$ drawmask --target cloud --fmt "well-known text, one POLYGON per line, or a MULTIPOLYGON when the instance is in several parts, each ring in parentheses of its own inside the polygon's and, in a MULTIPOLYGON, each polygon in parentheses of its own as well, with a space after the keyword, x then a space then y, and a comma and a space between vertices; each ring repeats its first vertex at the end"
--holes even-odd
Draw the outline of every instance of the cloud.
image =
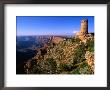
POLYGON ((78 31, 79 30, 74 30, 73 33, 77 33, 78 31))

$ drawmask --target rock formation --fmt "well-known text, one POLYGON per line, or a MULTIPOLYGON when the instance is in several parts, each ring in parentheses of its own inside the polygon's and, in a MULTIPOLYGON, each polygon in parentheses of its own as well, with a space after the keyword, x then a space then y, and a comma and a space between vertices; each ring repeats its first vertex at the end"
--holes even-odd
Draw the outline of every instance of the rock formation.
POLYGON ((53 36, 52 41, 54 44, 58 44, 60 42, 64 40, 64 38, 56 36, 53 36))
POLYGON ((85 57, 88 64, 91 68, 93 71, 94 69, 94 53, 92 52, 86 51, 85 57))

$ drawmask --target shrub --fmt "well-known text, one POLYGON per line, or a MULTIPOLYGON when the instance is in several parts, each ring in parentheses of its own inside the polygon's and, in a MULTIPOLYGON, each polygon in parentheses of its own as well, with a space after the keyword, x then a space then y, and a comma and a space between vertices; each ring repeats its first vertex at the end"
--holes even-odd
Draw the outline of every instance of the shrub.
POLYGON ((91 69, 89 65, 88 65, 86 61, 82 63, 79 67, 80 69, 79 70, 80 74, 93 74, 93 70, 92 72, 91 69))
POLYGON ((86 53, 85 49, 85 45, 83 43, 77 47, 75 51, 75 53, 73 59, 73 63, 76 64, 81 62, 85 60, 85 51, 86 53))
POLYGON ((77 64, 76 68, 71 71, 70 70, 70 74, 93 74, 94 73, 91 69, 89 65, 84 61, 84 62, 77 64))
POLYGON ((61 64, 60 67, 61 71, 71 71, 72 70, 72 66, 67 64, 61 64))
POLYGON ((94 40, 88 40, 87 43, 87 50, 91 52, 94 52, 94 40))
POLYGON ((53 58, 48 58, 47 60, 43 60, 39 61, 36 65, 33 66, 31 73, 45 74, 55 74, 56 73, 57 65, 53 58))
POLYGON ((74 38, 70 38, 67 40, 73 43, 79 43, 81 40, 78 38, 72 37, 74 38))
POLYGON ((80 68, 78 68, 73 70, 69 73, 72 74, 80 74, 79 69, 80 68))

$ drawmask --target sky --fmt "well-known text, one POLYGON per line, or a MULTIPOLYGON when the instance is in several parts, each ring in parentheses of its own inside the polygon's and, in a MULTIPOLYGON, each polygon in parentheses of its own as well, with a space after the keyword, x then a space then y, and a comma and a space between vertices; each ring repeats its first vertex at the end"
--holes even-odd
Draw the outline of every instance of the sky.
POLYGON ((84 19, 88 19, 88 31, 90 32, 94 32, 94 16, 16 16, 16 22, 17 36, 32 35, 71 35, 75 33, 80 31, 81 20, 84 19))

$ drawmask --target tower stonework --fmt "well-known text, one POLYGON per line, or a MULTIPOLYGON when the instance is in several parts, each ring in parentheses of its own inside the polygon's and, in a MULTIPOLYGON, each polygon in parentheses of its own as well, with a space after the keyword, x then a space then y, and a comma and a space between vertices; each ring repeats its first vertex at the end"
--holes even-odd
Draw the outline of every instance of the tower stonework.
POLYGON ((88 19, 83 19, 81 22, 80 34, 88 34, 88 19))

